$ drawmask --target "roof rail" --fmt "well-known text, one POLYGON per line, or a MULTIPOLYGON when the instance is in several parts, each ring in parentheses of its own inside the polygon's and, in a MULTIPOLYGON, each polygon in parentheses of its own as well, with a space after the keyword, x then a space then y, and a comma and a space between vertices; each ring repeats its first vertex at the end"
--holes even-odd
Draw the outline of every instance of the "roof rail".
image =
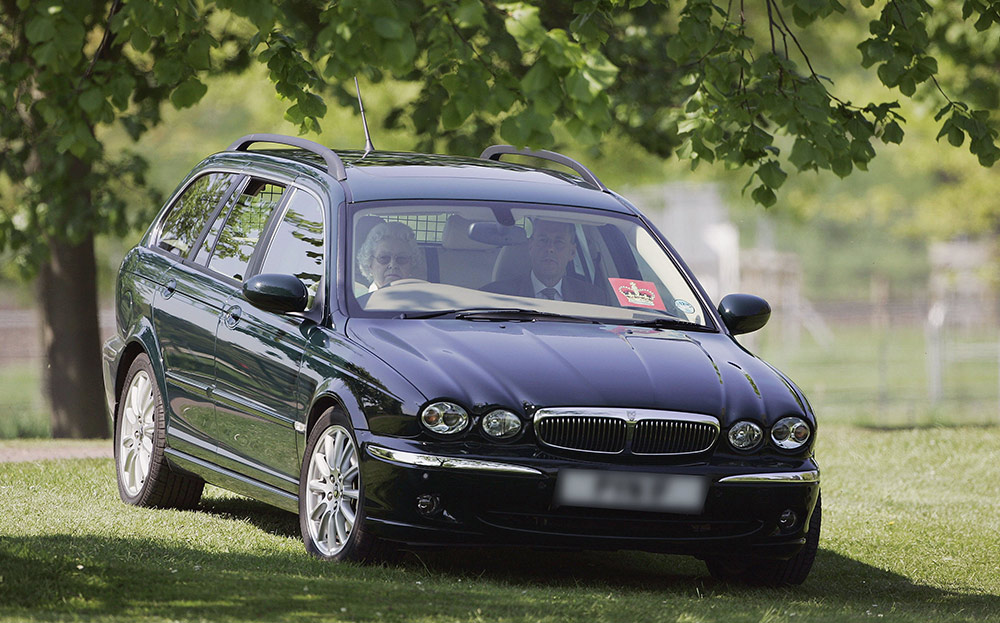
POLYGON ((579 175, 587 182, 604 192, 608 191, 607 187, 598 179, 596 175, 585 166, 577 161, 562 154, 546 150, 518 149, 509 145, 493 145, 483 151, 479 158, 499 161, 501 156, 507 154, 519 155, 538 158, 551 161, 568 167, 579 175))
POLYGON ((301 148, 320 156, 324 159, 329 174, 339 181, 346 180, 346 170, 342 160, 333 150, 316 142, 301 138, 277 134, 263 133, 257 133, 244 136, 238 139, 229 146, 226 151, 247 151, 251 144, 263 142, 281 144, 301 148))

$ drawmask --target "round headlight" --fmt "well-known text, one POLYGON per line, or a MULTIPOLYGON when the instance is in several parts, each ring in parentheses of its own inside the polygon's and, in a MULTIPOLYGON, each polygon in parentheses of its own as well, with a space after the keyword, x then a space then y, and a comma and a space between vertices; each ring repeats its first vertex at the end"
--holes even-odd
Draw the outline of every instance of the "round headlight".
POLYGON ((730 443, 735 449, 744 451, 749 450, 757 446, 763 438, 763 432, 760 426, 753 422, 744 420, 736 423, 731 428, 728 435, 730 443))
POLYGON ((502 409, 497 409, 486 414, 482 420, 482 429, 488 436, 497 439, 508 439, 518 434, 521 429, 521 421, 519 417, 510 411, 502 409))
POLYGON ((775 423, 771 430, 771 437, 774 443, 780 448, 788 450, 794 450, 800 448, 806 444, 810 437, 810 429, 807 423, 802 419, 798 417, 786 417, 775 423))
POLYGON ((465 409, 454 403, 441 401, 432 403, 426 406, 421 414, 421 423, 431 432, 448 435, 458 433, 465 429, 469 419, 465 409))

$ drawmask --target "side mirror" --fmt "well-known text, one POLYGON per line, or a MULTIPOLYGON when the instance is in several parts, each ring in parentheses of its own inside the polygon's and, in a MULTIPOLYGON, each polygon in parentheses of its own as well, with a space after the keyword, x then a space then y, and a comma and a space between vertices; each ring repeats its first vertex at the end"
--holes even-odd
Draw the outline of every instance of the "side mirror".
POLYGON ((721 300, 718 309, 724 323, 733 335, 749 333, 762 328, 767 322, 771 313, 771 309, 767 301, 757 296, 746 294, 729 294, 721 300))
POLYGON ((487 222, 474 222, 469 227, 468 234, 469 238, 475 241, 495 246, 509 246, 527 243, 527 236, 524 228, 514 225, 503 225, 499 223, 487 222))
POLYGON ((252 277, 243 283, 242 290, 244 297, 254 306, 267 311, 282 313, 305 310, 308 299, 308 291, 301 280, 292 275, 264 273, 252 277))

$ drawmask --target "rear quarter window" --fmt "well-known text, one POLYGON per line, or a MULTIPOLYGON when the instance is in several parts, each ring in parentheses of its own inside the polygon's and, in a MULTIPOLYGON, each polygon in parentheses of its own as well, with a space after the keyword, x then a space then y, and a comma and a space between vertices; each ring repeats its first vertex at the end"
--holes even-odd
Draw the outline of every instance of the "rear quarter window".
POLYGON ((215 211, 219 203, 224 197, 235 176, 227 173, 211 173, 199 177, 192 182, 175 201, 171 207, 161 227, 156 246, 180 257, 188 257, 208 220, 215 211))

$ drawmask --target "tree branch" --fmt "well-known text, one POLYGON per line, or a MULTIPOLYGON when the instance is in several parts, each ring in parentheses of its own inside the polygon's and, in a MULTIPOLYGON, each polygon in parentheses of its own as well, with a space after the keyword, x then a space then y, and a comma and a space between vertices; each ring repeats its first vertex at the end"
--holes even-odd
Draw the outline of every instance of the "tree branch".
POLYGON ((84 80, 89 79, 92 74, 96 64, 100 58, 111 46, 114 36, 112 32, 111 22, 114 17, 122 8, 122 0, 114 0, 109 11, 107 19, 107 25, 104 31, 100 44, 94 54, 88 67, 83 76, 84 80))
MULTIPOLYGON (((896 0, 890 0, 890 3, 893 7, 899 17, 900 26, 905 30, 909 31, 909 28, 901 11, 896 0)), ((954 105, 955 103, 942 88, 934 74, 930 74, 930 78, 936 88, 947 101, 950 104, 954 105)))

